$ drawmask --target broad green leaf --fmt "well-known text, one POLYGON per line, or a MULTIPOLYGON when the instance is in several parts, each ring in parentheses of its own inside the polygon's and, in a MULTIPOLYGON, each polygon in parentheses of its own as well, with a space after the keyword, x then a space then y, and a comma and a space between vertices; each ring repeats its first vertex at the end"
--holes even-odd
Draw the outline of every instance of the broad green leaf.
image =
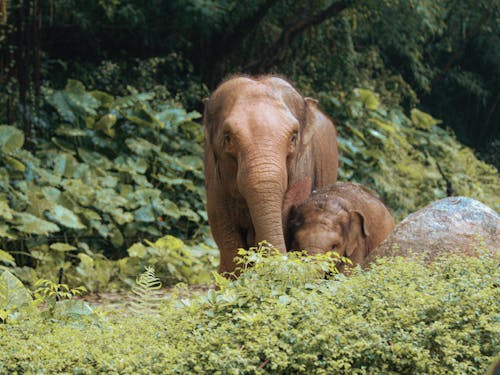
POLYGON ((53 216, 54 220, 68 228, 79 229, 86 229, 85 225, 81 223, 80 219, 70 210, 63 206, 59 205, 55 205, 51 208, 50 212, 53 216))
POLYGON ((366 130, 370 133, 370 134, 376 138, 381 139, 379 140, 386 141, 387 139, 387 137, 385 135, 378 131, 370 128, 366 130))
POLYGON ((134 218, 133 214, 129 212, 124 212, 122 208, 118 208, 114 210, 111 213, 114 219, 119 225, 123 225, 127 223, 133 222, 134 218))
POLYGON ((141 222, 146 222, 150 223, 156 221, 156 216, 154 211, 151 205, 147 205, 140 208, 135 211, 134 212, 135 220, 141 222))
POLYGON ((113 225, 112 225, 110 229, 109 236, 111 240, 111 243, 117 248, 118 248, 123 245, 124 241, 123 235, 119 229, 113 225))
POLYGON ((145 205, 155 200, 160 198, 161 193, 160 191, 156 189, 146 188, 141 188, 143 189, 139 189, 134 192, 134 197, 137 202, 141 205, 145 205))
POLYGON ((79 212, 80 213, 88 220, 96 220, 100 221, 101 220, 101 216, 95 211, 91 209, 83 208, 84 209, 80 209, 79 212))
POLYGON ((64 151, 74 155, 75 153, 74 149, 73 151, 73 146, 71 143, 67 142, 60 138, 54 137, 52 137, 51 140, 57 147, 64 151))
POLYGON ((99 234, 101 236, 104 238, 108 238, 108 237, 110 233, 110 227, 104 224, 99 220, 90 220, 90 226, 96 230, 99 234))
POLYGON ((69 180, 63 180, 61 185, 75 197, 77 197, 79 203, 84 206, 90 206, 95 203, 99 203, 96 198, 96 193, 100 192, 97 191, 87 184, 83 183, 83 181, 79 179, 73 179, 69 180))
MULTIPOLYGON (((128 96, 117 98, 114 102, 114 106, 115 106, 122 109, 128 108, 132 106, 136 103, 142 101, 146 102, 151 100, 154 98, 154 94, 150 93, 143 93, 137 94, 136 92, 128 96)), ((134 90, 129 90, 132 91, 134 90)))
POLYGON ((60 176, 63 176, 69 178, 73 177, 75 169, 78 164, 77 160, 71 154, 67 153, 59 153, 54 159, 54 173, 60 176))
POLYGON ((112 163, 108 158, 102 154, 98 152, 94 151, 90 151, 86 149, 82 148, 78 148, 78 153, 82 160, 90 165, 95 166, 104 170, 112 169, 113 165, 112 163))
POLYGON ((132 174, 132 178, 134 183, 138 186, 146 188, 153 188, 153 185, 151 184, 146 176, 142 174, 132 174))
POLYGON ((24 133, 20 130, 13 126, 5 125, 0 125, 0 152, 9 154, 14 152, 18 150, 23 146, 24 142, 24 133))
POLYGON ((10 156, 4 156, 4 161, 13 169, 18 171, 23 172, 26 170, 26 166, 20 161, 10 156))
POLYGON ((113 128, 117 121, 117 119, 116 115, 108 113, 100 118, 94 125, 93 128, 101 131, 105 134, 112 138, 114 137, 116 132, 114 128, 113 128))
POLYGON ((16 236, 9 232, 10 228, 11 227, 5 224, 0 224, 0 238, 6 238, 12 240, 17 239, 17 236, 16 236))
POLYGON ((110 108, 114 102, 114 97, 111 95, 102 91, 96 90, 89 92, 92 97, 93 97, 99 101, 101 106, 106 108, 110 108))
POLYGON ((65 243, 58 242, 50 245, 50 249, 57 251, 64 252, 75 250, 77 250, 77 248, 69 244, 65 243))
POLYGON ((52 232, 57 232, 61 229, 57 225, 48 221, 39 218, 31 214, 27 213, 15 213, 15 220, 18 224, 15 229, 25 233, 34 234, 47 235, 52 232))
POLYGON ((187 218, 191 221, 196 223, 200 221, 200 216, 194 211, 188 207, 184 207, 180 209, 180 211, 181 215, 187 218))
POLYGON ((200 156, 191 155, 187 155, 179 158, 178 159, 179 163, 183 168, 185 170, 191 170, 195 171, 198 170, 202 170, 203 166, 203 161, 200 156))
POLYGON ((8 221, 13 219, 13 215, 14 211, 11 209, 6 201, 0 200, 0 217, 8 221))
POLYGON ((166 125, 155 118, 155 114, 153 110, 147 105, 143 102, 134 106, 133 110, 129 110, 125 116, 128 120, 138 125, 147 127, 155 129, 162 128, 166 125))
MULTIPOLYGON (((163 201, 158 200, 154 202, 153 206, 155 209, 161 213, 173 218, 178 219, 181 215, 182 217, 183 213, 176 204, 172 201, 168 199, 164 199, 163 201)), ((189 216, 189 213, 186 212, 186 216, 189 216)))
POLYGON ((128 147, 135 153, 139 155, 144 156, 149 154, 152 152, 159 152, 160 148, 160 147, 151 143, 144 139, 140 138, 128 138, 125 142, 128 147))
POLYGON ((375 110, 379 107, 380 103, 376 95, 371 90, 358 88, 353 91, 359 96, 359 98, 363 103, 366 108, 371 110, 375 110))
POLYGON ((194 190, 195 186, 192 180, 181 178, 173 178, 160 174, 157 175, 151 176, 155 178, 159 181, 169 186, 182 185, 187 189, 190 190, 194 190))
POLYGON ((442 122, 430 115, 415 108, 411 110, 411 118, 412 122, 416 127, 424 130, 428 130, 433 126, 442 122))
POLYGON ((107 176, 101 177, 98 178, 101 186, 108 188, 115 188, 117 185, 119 181, 118 178, 108 174, 107 176))
POLYGON ((58 188, 52 187, 47 186, 42 188, 42 193, 46 200, 52 203, 56 203, 60 201, 61 195, 61 190, 57 189, 58 188))
POLYGON ((182 108, 175 108, 170 107, 155 115, 155 118, 159 121, 163 123, 168 127, 174 127, 181 123, 195 119, 202 116, 197 112, 192 112, 188 113, 182 108))
POLYGON ((64 90, 56 91, 51 95, 47 97, 47 101, 56 109, 63 119, 74 124, 79 120, 83 120, 87 115, 96 116, 96 110, 99 106, 100 102, 91 95, 85 91, 84 85, 78 81, 69 79, 67 84, 64 90))
POLYGON ((171 235, 166 235, 155 242, 153 243, 146 241, 148 244, 158 248, 164 248, 177 252, 181 250, 185 249, 185 245, 183 241, 180 239, 171 235))
POLYGON ((112 189, 103 189, 95 192, 95 199, 94 206, 100 209, 105 212, 111 213, 118 207, 125 207, 130 202, 126 198, 116 193, 116 191, 112 189))
POLYGON ((97 318, 97 316, 90 306, 86 302, 82 300, 78 300, 63 300, 56 304, 56 312, 63 316, 68 316, 74 319, 84 317, 93 317, 97 318))
POLYGON ((79 266, 81 266, 84 268, 88 269, 92 269, 94 265, 94 260, 89 256, 83 253, 80 253, 76 256, 80 259, 81 263, 79 266))
POLYGON ((6 270, 0 276, 0 308, 6 310, 13 310, 28 304, 33 301, 29 291, 23 285, 20 280, 16 278, 13 274, 6 270))
POLYGON ((127 251, 130 257, 137 257, 142 258, 146 255, 147 251, 147 247, 145 246, 141 243, 136 243, 130 247, 127 251))
POLYGON ((11 266, 15 266, 15 260, 13 256, 9 253, 5 251, 0 249, 0 262, 6 263, 7 264, 11 266))
POLYGON ((129 167, 131 170, 140 174, 144 174, 148 168, 149 167, 149 163, 148 162, 145 158, 139 157, 133 157, 135 158, 128 157, 126 161, 129 167))
POLYGON ((71 137, 79 137, 86 136, 88 135, 87 130, 76 128, 70 125, 60 125, 55 131, 56 134, 59 135, 71 137))

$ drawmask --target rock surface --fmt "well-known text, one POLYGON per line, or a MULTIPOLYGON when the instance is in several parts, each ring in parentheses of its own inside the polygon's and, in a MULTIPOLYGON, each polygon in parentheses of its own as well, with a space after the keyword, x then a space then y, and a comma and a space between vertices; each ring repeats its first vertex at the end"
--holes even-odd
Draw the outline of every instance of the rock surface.
POLYGON ((480 202, 470 198, 462 197, 450 197, 437 201, 410 215, 397 225, 389 236, 367 257, 365 264, 369 263, 378 257, 385 256, 410 256, 414 254, 418 256, 423 256, 426 262, 444 254, 461 254, 471 256, 477 255, 479 249, 486 249, 495 256, 499 256, 500 240, 500 216, 493 210, 480 202))

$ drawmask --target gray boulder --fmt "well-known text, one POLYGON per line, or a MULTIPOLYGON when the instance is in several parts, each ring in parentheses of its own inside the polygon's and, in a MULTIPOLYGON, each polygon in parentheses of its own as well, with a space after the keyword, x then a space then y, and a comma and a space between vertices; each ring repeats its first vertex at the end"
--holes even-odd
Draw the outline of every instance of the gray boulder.
POLYGON ((423 256, 425 261, 429 262, 435 258, 444 254, 460 254, 470 256, 475 256, 485 249, 498 258, 500 243, 500 216, 493 210, 480 202, 470 198, 462 197, 450 197, 437 201, 410 215, 397 225, 388 237, 367 257, 365 264, 368 264, 378 257, 385 256, 423 256))

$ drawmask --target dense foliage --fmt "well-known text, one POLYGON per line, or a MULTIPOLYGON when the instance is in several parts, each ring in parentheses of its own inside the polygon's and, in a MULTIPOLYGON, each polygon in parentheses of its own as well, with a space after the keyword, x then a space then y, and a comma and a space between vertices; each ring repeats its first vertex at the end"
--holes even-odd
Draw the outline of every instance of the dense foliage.
MULTIPOLYGON (((38 138, 35 153, 23 149, 24 134, 14 126, 0 126, 0 167, 2 174, 0 188, 0 261, 25 282, 32 284, 39 278, 54 279, 61 268, 67 281, 93 291, 115 288, 124 283, 130 285, 148 264, 155 266, 158 276, 167 285, 181 281, 191 283, 207 282, 217 263, 217 252, 208 236, 201 160, 203 135, 196 111, 189 113, 173 101, 158 100, 157 92, 139 93, 129 86, 129 95, 115 97, 101 91, 87 91, 81 82, 70 80, 64 90, 45 89, 43 102, 45 138, 38 138)), ((350 92, 338 91, 319 92, 318 96, 328 112, 337 113, 341 158, 340 179, 363 182, 377 191, 399 219, 433 201, 451 193, 476 198, 496 209, 500 207, 498 195, 500 181, 496 169, 476 159, 471 150, 459 144, 453 136, 437 126, 438 120, 414 107, 408 114, 396 103, 387 106, 372 90, 358 88, 350 92)))
POLYGON ((321 92, 317 95, 330 113, 335 113, 338 120, 339 143, 341 155, 340 179, 357 181, 369 186, 380 194, 384 201, 393 211, 398 221, 433 201, 452 195, 468 196, 479 200, 496 210, 500 210, 500 198, 497 193, 500 189, 500 178, 495 168, 477 159, 471 149, 460 144, 452 133, 437 126, 440 121, 416 108, 406 113, 399 104, 388 105, 380 101, 379 96, 371 90, 358 88, 350 92, 321 92))
POLYGON ((253 263, 237 281, 219 280, 220 291, 211 290, 197 297, 187 298, 175 293, 139 312, 126 314, 120 311, 115 314, 94 311, 81 301, 60 301, 52 311, 41 314, 31 307, 37 303, 10 274, 4 273, 0 279, 0 306, 5 324, 0 324, 0 374, 32 373, 209 374, 222 373, 233 374, 296 373, 319 374, 345 373, 356 374, 459 374, 485 373, 498 351, 500 332, 499 316, 498 261, 490 257, 443 259, 429 266, 414 260, 398 259, 393 262, 381 261, 367 272, 356 272, 348 278, 340 274, 329 279, 321 278, 321 265, 328 267, 328 258, 317 261, 296 254, 267 256, 270 249, 262 247, 255 252, 241 253, 243 264, 253 263), (11 297, 6 307, 5 292, 11 297))
MULTIPOLYGON (((201 153, 203 136, 200 125, 192 121, 200 115, 194 112, 189 113, 170 101, 158 104, 153 93, 139 93, 131 88, 129 96, 115 97, 100 91, 86 91, 82 84, 76 81, 69 81, 64 90, 48 90, 44 93, 46 137, 38 139, 36 154, 23 149, 24 134, 13 126, 0 126, 0 168, 2 178, 0 182, 0 248, 15 254, 20 265, 36 266, 37 274, 19 267, 15 272, 26 281, 34 282, 37 276, 50 277, 55 275, 61 266, 67 272, 70 268, 90 290, 100 289, 111 281, 119 265, 120 274, 134 277, 141 272, 145 262, 161 264, 158 275, 178 281, 188 281, 192 275, 200 282, 201 268, 208 266, 210 262, 197 266, 186 245, 176 238, 159 241, 147 247, 135 242, 162 237, 164 233, 202 243, 207 233, 201 153), (119 258, 126 257, 129 246, 128 257, 117 265, 103 257, 119 258), (183 266, 182 276, 176 273, 183 266)), ((208 258, 211 250, 205 246, 205 253, 193 245, 190 249, 200 257, 208 258)))

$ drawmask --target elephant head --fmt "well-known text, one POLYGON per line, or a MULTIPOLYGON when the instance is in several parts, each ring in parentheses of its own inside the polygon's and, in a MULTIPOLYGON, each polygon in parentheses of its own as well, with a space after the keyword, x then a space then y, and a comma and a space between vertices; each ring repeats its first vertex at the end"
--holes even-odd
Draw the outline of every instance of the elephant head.
POLYGON ((357 263, 363 260, 368 252, 367 247, 368 243, 367 239, 370 234, 366 226, 366 220, 362 212, 353 209, 350 204, 342 199, 330 199, 325 201, 309 200, 298 207, 292 209, 289 220, 289 228, 292 237, 291 248, 298 250, 307 250, 312 255, 333 251, 337 252, 341 256, 345 256, 357 263))
POLYGON ((205 178, 207 194, 207 210, 212 233, 221 253, 220 272, 231 272, 236 268, 233 259, 238 248, 253 246, 259 241, 266 240, 281 251, 286 251, 283 230, 282 212, 283 198, 290 186, 305 178, 312 180, 311 189, 332 183, 337 179, 337 153, 336 132, 333 123, 318 110, 316 100, 302 97, 293 86, 284 79, 274 76, 253 77, 237 76, 227 80, 220 85, 205 103, 204 119, 205 133, 205 178))
POLYGON ((331 186, 315 191, 300 204, 291 208, 288 224, 289 239, 290 247, 296 250, 306 250, 311 254, 323 253, 329 251, 335 251, 340 255, 350 258, 354 264, 363 263, 368 254, 390 233, 394 226, 394 220, 388 209, 376 195, 361 185, 350 183, 337 183, 331 186))

